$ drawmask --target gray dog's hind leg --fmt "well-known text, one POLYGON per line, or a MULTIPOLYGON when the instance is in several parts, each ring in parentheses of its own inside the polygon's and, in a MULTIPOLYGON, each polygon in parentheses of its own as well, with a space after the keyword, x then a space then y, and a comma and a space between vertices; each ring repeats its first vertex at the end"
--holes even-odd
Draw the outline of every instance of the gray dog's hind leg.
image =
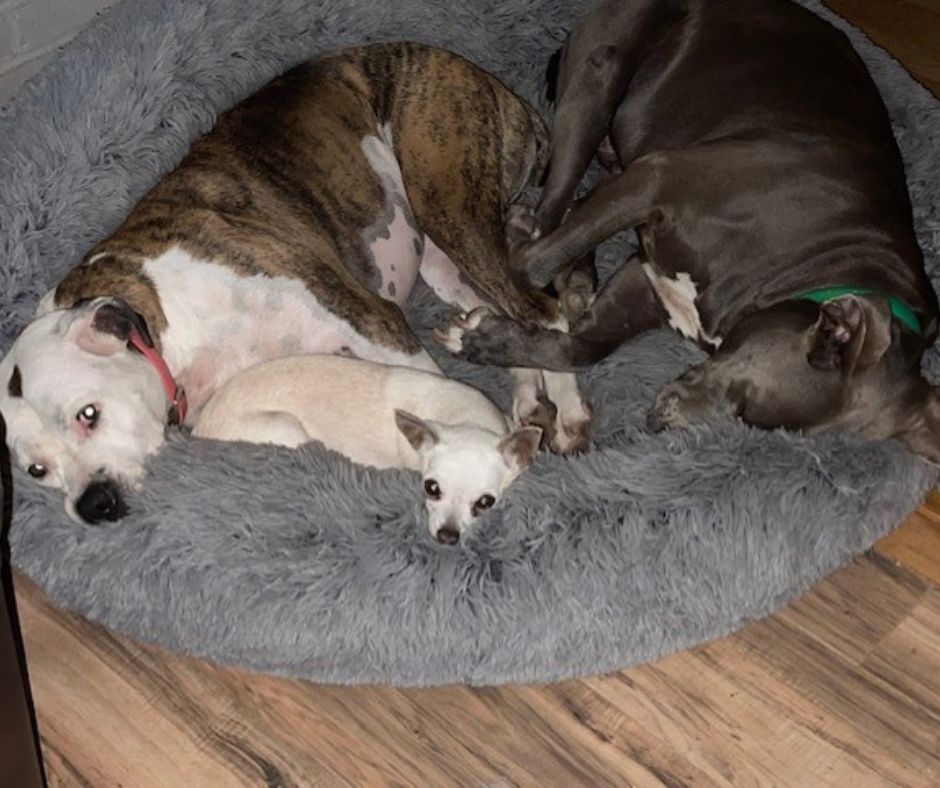
POLYGON ((614 114, 623 96, 628 81, 613 46, 601 44, 578 62, 570 63, 570 49, 566 48, 559 81, 562 89, 555 116, 555 129, 548 174, 536 213, 536 224, 543 234, 557 227, 574 196, 575 190, 595 153, 606 136, 614 114))
POLYGON ((561 221, 593 156, 598 153, 610 129, 611 123, 634 74, 653 45, 671 25, 681 20, 686 12, 683 2, 660 0, 601 0, 577 24, 566 42, 559 62, 555 122, 548 175, 536 214, 541 234, 553 231, 561 221))
POLYGON ((531 284, 538 288, 544 287, 564 268, 593 250, 601 243, 620 231, 645 223, 649 217, 659 190, 662 170, 668 163, 667 154, 654 154, 636 160, 621 174, 600 185, 573 210, 559 227, 551 233, 523 247, 518 254, 515 264, 524 269, 531 284))

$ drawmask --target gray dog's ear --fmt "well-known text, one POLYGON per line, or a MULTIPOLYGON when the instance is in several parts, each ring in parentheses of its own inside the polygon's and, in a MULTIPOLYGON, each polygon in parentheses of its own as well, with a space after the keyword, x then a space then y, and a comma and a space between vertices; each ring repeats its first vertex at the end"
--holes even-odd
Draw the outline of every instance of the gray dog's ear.
POLYGON ((892 342, 890 305, 885 297, 846 295, 821 304, 819 321, 810 329, 810 348, 807 359, 812 367, 823 370, 841 371, 846 374, 872 366, 879 361, 892 342))
POLYGON ((398 428, 417 452, 435 445, 439 440, 439 435, 432 426, 418 417, 401 409, 395 409, 395 420, 398 428))
POLYGON ((508 467, 519 472, 531 465, 538 450, 542 436, 542 429, 538 427, 527 426, 516 429, 509 433, 500 440, 498 447, 508 467))
POLYGON ((76 307, 80 313, 68 330, 68 334, 82 350, 100 356, 109 356, 127 348, 128 340, 132 331, 136 330, 147 345, 153 347, 153 342, 143 317, 122 300, 113 298, 99 298, 76 307))

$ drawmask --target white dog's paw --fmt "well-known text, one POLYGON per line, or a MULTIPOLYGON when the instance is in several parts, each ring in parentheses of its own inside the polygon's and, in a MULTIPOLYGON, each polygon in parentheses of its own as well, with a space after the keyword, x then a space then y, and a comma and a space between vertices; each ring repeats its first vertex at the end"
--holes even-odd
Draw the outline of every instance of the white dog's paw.
POLYGON ((465 313, 451 320, 451 322, 435 329, 433 333, 435 340, 453 354, 458 355, 463 352, 463 338, 467 332, 472 331, 478 327, 485 316, 491 312, 487 307, 478 307, 469 313, 465 313))

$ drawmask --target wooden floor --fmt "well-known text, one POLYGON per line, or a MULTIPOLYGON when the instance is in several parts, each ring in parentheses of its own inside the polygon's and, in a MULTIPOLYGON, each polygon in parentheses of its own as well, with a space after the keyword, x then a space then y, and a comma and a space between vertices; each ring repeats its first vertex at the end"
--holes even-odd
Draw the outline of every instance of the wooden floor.
MULTIPOLYGON (((18 598, 48 774, 52 785, 213 787, 298 785, 513 786, 689 785, 694 786, 940 786, 940 495, 936 495, 873 552, 823 582, 799 602, 729 638, 648 665, 607 676, 538 687, 414 690, 327 687, 248 674, 141 646, 53 608, 27 579, 18 577, 18 598)), ((832 0, 831 6, 864 26, 940 95, 940 0, 832 0)))

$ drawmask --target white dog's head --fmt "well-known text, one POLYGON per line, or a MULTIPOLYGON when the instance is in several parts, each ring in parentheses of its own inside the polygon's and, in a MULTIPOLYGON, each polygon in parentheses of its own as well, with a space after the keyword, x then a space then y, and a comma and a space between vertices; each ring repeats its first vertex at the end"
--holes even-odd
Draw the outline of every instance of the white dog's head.
POLYGON ((494 506, 504 491, 519 474, 530 465, 538 449, 542 431, 536 427, 522 427, 506 434, 499 434, 470 424, 446 425, 421 419, 402 410, 395 410, 396 425, 420 457, 429 531, 439 543, 455 544, 480 515, 494 506))
POLYGON ((163 444, 168 402, 158 374, 142 355, 128 347, 128 335, 135 328, 148 339, 142 319, 125 304, 117 299, 96 299, 81 306, 47 312, 26 327, 0 364, 0 411, 6 423, 7 440, 15 463, 41 484, 64 491, 66 511, 75 519, 92 523, 117 520, 127 512, 123 492, 140 478, 145 458, 163 444))

